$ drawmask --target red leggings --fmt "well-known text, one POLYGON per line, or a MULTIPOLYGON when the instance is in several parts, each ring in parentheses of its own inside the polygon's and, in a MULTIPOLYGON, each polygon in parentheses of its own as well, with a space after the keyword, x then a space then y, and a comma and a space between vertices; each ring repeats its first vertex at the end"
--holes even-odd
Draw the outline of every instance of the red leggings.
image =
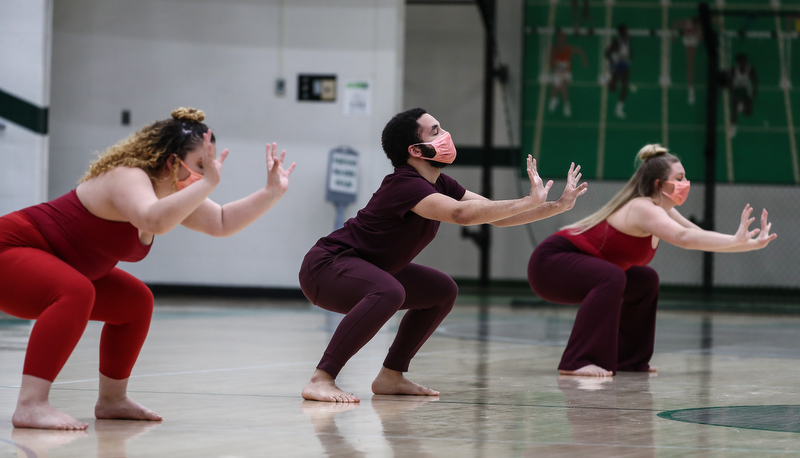
POLYGON ((346 314, 334 334, 317 368, 323 370, 335 378, 348 360, 369 341, 397 311, 408 309, 399 326, 396 337, 383 364, 386 368, 407 373, 410 361, 417 352, 451 310, 455 302, 458 290, 454 281, 444 273, 428 267, 412 263, 399 272, 393 275, 355 255, 354 250, 349 250, 336 256, 315 247, 305 257, 299 275, 301 288, 308 299, 316 305, 326 310, 346 314))
POLYGON ((528 268, 528 278, 533 291, 542 298, 548 301, 565 304, 580 304, 570 337, 558 369, 572 371, 593 364, 610 371, 649 371, 649 361, 653 354, 659 284, 658 274, 652 268, 645 266, 634 266, 626 271, 607 261, 583 253, 564 237, 553 234, 538 245, 531 257, 528 268))
POLYGON ((116 267, 99 279, 92 281, 56 257, 34 223, 24 213, 16 212, 0 218, 0 310, 22 319, 36 319, 28 344, 23 373, 51 381, 55 379, 77 344, 89 320, 105 322, 100 341, 100 373, 110 378, 119 380, 128 378, 148 332, 153 309, 153 295, 141 281, 116 267))

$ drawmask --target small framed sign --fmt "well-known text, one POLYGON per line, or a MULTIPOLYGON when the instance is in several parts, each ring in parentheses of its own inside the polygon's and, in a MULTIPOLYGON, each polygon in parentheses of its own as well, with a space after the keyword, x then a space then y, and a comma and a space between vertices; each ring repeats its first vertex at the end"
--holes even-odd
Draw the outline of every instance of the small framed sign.
POLYGON ((331 74, 327 75, 311 74, 300 74, 298 77, 298 101, 305 101, 335 102, 337 97, 337 86, 336 75, 331 74))

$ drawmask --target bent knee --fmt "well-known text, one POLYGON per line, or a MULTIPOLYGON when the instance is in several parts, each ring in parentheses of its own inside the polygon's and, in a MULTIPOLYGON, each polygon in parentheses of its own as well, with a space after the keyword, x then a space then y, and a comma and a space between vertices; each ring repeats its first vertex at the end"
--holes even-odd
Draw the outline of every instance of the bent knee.
POLYGON ((644 285, 650 287, 658 287, 660 283, 659 275, 654 269, 648 266, 641 267, 633 267, 637 270, 635 272, 636 278, 636 282, 641 285, 644 285))
POLYGON ((406 292, 403 286, 397 283, 387 285, 383 285, 379 288, 375 290, 372 294, 379 296, 379 301, 386 304, 399 309, 405 301, 406 296, 406 292))
POLYGON ((127 291, 125 293, 130 303, 137 311, 140 316, 145 316, 149 319, 152 315, 154 307, 154 297, 152 291, 143 283, 138 283, 140 284, 134 285, 127 291))
POLYGON ((74 279, 59 286, 56 292, 56 297, 53 302, 53 306, 65 306, 70 308, 73 313, 85 315, 87 320, 92 310, 96 295, 95 288, 91 281, 84 277, 74 279))
POLYGON ((439 286, 441 289, 441 293, 445 299, 449 299, 449 302, 454 302, 458 295, 458 287, 456 283, 453 279, 448 276, 446 280, 442 282, 439 286))

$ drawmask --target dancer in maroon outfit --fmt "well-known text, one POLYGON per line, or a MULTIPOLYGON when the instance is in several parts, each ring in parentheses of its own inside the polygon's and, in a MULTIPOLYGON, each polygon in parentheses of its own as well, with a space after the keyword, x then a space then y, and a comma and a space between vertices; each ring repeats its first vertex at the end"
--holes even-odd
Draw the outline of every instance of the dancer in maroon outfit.
POLYGON ((386 126, 382 134, 382 146, 395 168, 395 172, 386 177, 367 205, 340 229, 320 239, 304 258, 299 275, 302 291, 311 302, 327 310, 345 314, 310 381, 302 391, 304 399, 334 402, 359 402, 359 398, 338 388, 334 379, 349 359, 370 340, 398 310, 408 310, 401 321, 395 340, 372 387, 374 394, 439 395, 436 391, 424 387, 404 378, 411 360, 453 307, 457 293, 456 283, 444 273, 411 262, 434 238, 441 222, 467 225, 488 223, 498 226, 519 225, 549 217, 572 208, 577 197, 585 192, 586 184, 577 185, 580 178, 579 167, 570 166, 565 189, 559 201, 545 202, 552 181, 544 185, 530 156, 527 164, 531 187, 530 195, 516 200, 492 201, 466 190, 453 179, 441 173, 441 168, 455 160, 456 152, 449 134, 440 127, 438 121, 424 110, 417 108, 396 115, 386 126))
POLYGON ((659 281, 657 273, 647 265, 652 259, 660 239, 685 249, 721 252, 738 252, 762 249, 777 236, 770 231, 766 209, 761 214, 761 229, 750 230, 752 208, 748 203, 743 210, 738 231, 732 235, 703 230, 679 214, 675 207, 683 203, 689 193, 689 184, 681 162, 659 145, 645 145, 636 156, 641 165, 627 184, 612 200, 596 213, 548 237, 536 248, 529 262, 528 278, 533 291, 546 300, 558 303, 580 304, 572 332, 558 369, 565 375, 610 376, 619 371, 656 371, 649 364, 653 351, 659 281))
POLYGON ((172 119, 156 122, 108 149, 90 168, 76 189, 59 198, 0 217, 0 310, 24 319, 36 319, 28 344, 18 402, 12 421, 15 427, 51 429, 85 429, 89 425, 51 407, 48 401, 50 387, 81 337, 89 319, 105 322, 100 342, 99 397, 94 411, 97 418, 161 420, 161 416, 127 398, 127 383, 148 331, 153 307, 153 295, 143 283, 115 266, 118 261, 137 262, 146 256, 156 234, 165 234, 179 224, 215 236, 228 236, 243 229, 272 207, 284 195, 293 166, 283 170, 284 151, 278 158, 275 144, 267 146, 267 184, 263 189, 222 207, 207 198, 218 184, 227 149, 217 159, 215 141, 201 111, 181 108, 172 112, 172 119))

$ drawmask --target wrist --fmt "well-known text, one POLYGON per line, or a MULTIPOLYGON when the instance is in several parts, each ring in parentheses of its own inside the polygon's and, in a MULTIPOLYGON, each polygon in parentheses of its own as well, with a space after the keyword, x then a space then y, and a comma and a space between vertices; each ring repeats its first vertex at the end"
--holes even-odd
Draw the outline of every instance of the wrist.
POLYGON ((569 203, 565 200, 563 196, 553 202, 553 204, 557 213, 561 213, 565 212, 570 209, 569 203))

